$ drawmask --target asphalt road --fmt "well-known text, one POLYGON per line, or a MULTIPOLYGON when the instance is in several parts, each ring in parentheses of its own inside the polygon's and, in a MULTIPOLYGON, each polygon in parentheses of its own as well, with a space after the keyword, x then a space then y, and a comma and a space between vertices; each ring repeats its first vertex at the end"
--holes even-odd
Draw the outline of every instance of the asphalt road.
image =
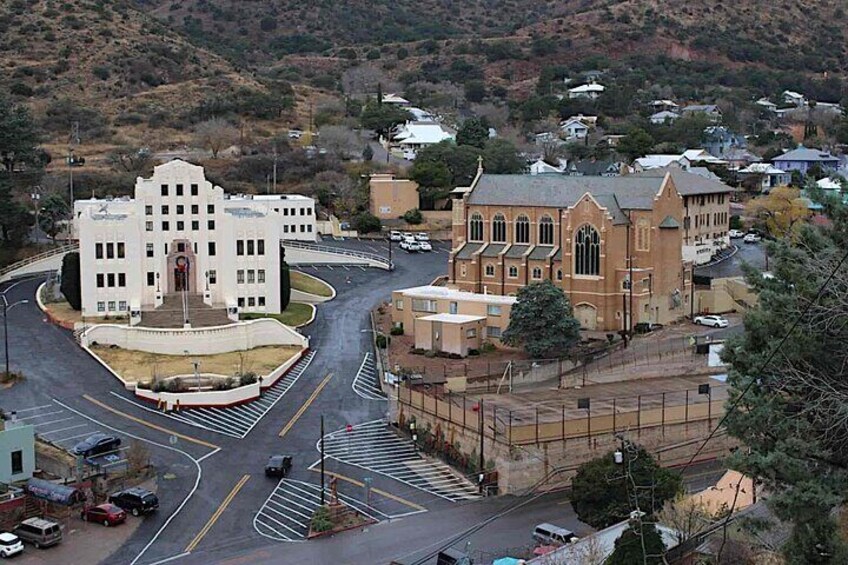
POLYGON ((741 239, 734 239, 733 242, 738 248, 738 252, 731 257, 715 265, 700 267, 696 267, 695 271, 697 275, 701 275, 716 278, 743 276, 742 265, 746 263, 760 270, 766 270, 766 265, 765 242, 750 244, 743 243, 741 239))
MULTIPOLYGON (((319 476, 311 467, 319 458, 317 446, 322 415, 327 433, 385 417, 386 401, 363 398, 351 388, 365 353, 371 350, 369 310, 389 298, 392 289, 427 284, 446 270, 447 244, 437 242, 433 253, 409 254, 394 248, 394 272, 352 267, 311 267, 303 269, 331 283, 338 291, 335 299, 318 307, 316 320, 304 329, 316 354, 307 369, 243 440, 194 427, 133 403, 135 399, 102 367, 77 346, 71 333, 48 323, 33 301, 38 278, 5 285, 10 302, 28 298, 30 302, 9 311, 10 365, 27 379, 0 394, 0 406, 42 423, 37 414, 54 412, 60 423, 44 428, 46 434, 59 427, 112 431, 127 442, 145 441, 157 470, 162 505, 108 561, 112 563, 202 563, 217 562, 262 563, 299 562, 369 564, 412 559, 433 544, 512 504, 512 496, 456 502, 370 470, 331 458, 326 469, 343 477, 338 484, 340 495, 356 501, 364 498, 363 480, 373 480, 373 505, 383 521, 367 528, 308 543, 285 543, 268 539, 269 530, 257 531, 255 518, 294 538, 298 524, 284 521, 273 507, 305 513, 315 504, 308 492, 319 476), (289 485, 263 477, 263 466, 269 454, 291 454, 294 462, 289 485)), ((482 556, 495 556, 530 544, 529 531, 536 522, 551 521, 587 534, 561 493, 543 496, 471 537, 471 545, 482 556)), ((387 248, 384 241, 323 242, 376 252, 387 248)), ((61 546, 52 550, 49 557, 61 560, 61 546)), ((58 433, 72 438, 77 429, 69 429, 58 433)))

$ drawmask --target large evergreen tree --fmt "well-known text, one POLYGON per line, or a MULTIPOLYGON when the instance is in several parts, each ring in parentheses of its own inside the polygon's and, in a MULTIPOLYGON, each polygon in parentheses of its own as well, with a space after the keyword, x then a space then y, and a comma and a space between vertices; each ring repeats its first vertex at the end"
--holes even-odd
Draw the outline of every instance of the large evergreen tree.
POLYGON ((638 502, 639 509, 646 514, 647 520, 661 509, 666 501, 674 498, 682 489, 682 482, 678 473, 661 467, 644 448, 628 444, 620 464, 615 463, 613 452, 580 465, 572 483, 572 505, 580 520, 596 528, 604 528, 627 519, 635 508, 634 502, 638 502))
POLYGON ((489 138, 489 124, 485 117, 473 117, 466 120, 460 127, 456 135, 456 141, 457 145, 470 145, 481 149, 484 148, 489 138))
POLYGON ((13 104, 8 98, 0 95, 0 161, 7 172, 12 172, 18 163, 28 163, 37 164, 39 158, 36 148, 38 141, 38 135, 31 114, 26 106, 13 104))
POLYGON ((604 563, 604 565, 634 565, 639 564, 660 565, 666 562, 662 558, 665 548, 661 536, 652 523, 644 522, 640 523, 636 520, 632 520, 630 525, 615 542, 613 552, 604 563))
POLYGON ((281 301, 280 312, 285 311, 290 302, 291 296, 291 277, 289 265, 284 260, 281 262, 280 275, 280 293, 281 301))
POLYGON ((772 277, 766 278, 751 269, 747 279, 759 295, 758 305, 745 314, 745 331, 724 346, 724 360, 730 364, 729 382, 732 386, 726 427, 729 433, 746 444, 729 459, 732 466, 763 481, 772 494, 768 501, 780 519, 794 522, 795 551, 803 549, 805 556, 793 562, 842 562, 831 559, 822 561, 817 546, 836 556, 843 548, 827 523, 831 509, 844 503, 848 492, 848 346, 848 264, 844 261, 848 243, 848 223, 844 206, 833 211, 834 225, 827 230, 805 226, 792 241, 784 240, 770 246, 772 277))
POLYGON ((502 337, 504 343, 516 347, 523 347, 528 354, 535 358, 551 358, 564 356, 579 339, 579 322, 574 318, 570 302, 562 290, 547 280, 542 282, 528 285, 519 290, 516 303, 511 308, 509 325, 502 337))

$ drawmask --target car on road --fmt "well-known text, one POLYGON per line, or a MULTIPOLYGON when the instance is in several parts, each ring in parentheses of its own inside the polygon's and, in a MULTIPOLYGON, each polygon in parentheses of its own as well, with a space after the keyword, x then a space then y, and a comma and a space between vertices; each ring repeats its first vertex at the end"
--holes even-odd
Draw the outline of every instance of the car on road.
POLYGON ((663 327, 662 324, 658 324, 650 322, 641 322, 635 324, 633 329, 635 334, 646 334, 661 328, 663 327))
POLYGON ((126 512, 115 504, 107 503, 90 507, 81 511, 81 517, 84 521, 89 522, 101 523, 106 527, 118 525, 125 522, 127 516, 126 512))
POLYGON ((743 231, 735 229, 730 229, 728 233, 729 237, 733 239, 743 238, 745 234, 743 231))
POLYGON ((283 455, 274 455, 269 458, 265 466, 265 473, 266 477, 276 477, 283 478, 287 476, 292 466, 292 457, 283 455))
POLYGON ((744 236, 743 241, 745 243, 757 243, 761 241, 761 236, 755 233, 749 233, 744 236))
POLYGON ((713 327, 718 328, 724 328, 729 326, 729 323, 727 319, 721 316, 717 315, 704 315, 695 317, 694 322, 696 325, 700 325, 713 327))
POLYGON ((150 491, 139 487, 134 487, 117 492, 109 496, 108 502, 117 506, 126 511, 130 512, 134 517, 154 511, 159 508, 159 501, 157 496, 150 491))
POLYGON ((4 558, 8 558, 23 552, 23 544, 20 539, 16 535, 6 532, 0 533, 0 555, 4 558))
POLYGON ((121 439, 117 437, 102 433, 97 433, 88 437, 74 446, 72 450, 74 454, 82 456, 86 458, 96 455, 109 452, 114 451, 121 445, 121 439))
POLYGON ((427 252, 432 251, 432 246, 430 242, 428 241, 419 241, 418 243, 421 251, 425 251, 427 252))
POLYGON ((578 539, 576 535, 569 530, 549 523, 542 523, 535 527, 532 535, 533 539, 540 543, 547 545, 562 545, 576 541, 578 539))
POLYGON ((62 542, 63 536, 60 525, 54 521, 40 518, 30 518, 25 520, 13 529, 12 533, 25 542, 33 544, 36 549, 49 547, 62 542))
POLYGON ((416 252, 420 251, 420 245, 417 241, 412 238, 405 238, 400 244, 400 248, 405 250, 410 253, 416 252))
POLYGON ((400 231, 391 231, 389 235, 389 239, 392 241, 403 241, 403 237, 400 231))
POLYGON ((420 242, 423 241, 430 241, 429 235, 427 233, 423 232, 418 232, 420 233, 415 234, 415 239, 420 242))

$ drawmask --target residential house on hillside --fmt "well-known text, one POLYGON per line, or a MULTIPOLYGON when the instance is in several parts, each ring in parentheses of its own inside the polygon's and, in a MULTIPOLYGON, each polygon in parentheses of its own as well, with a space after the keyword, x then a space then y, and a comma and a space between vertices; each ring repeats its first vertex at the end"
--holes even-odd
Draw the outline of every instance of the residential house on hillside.
POLYGON ((404 108, 413 115, 414 121, 421 122, 431 122, 436 121, 436 117, 428 111, 415 107, 409 107, 404 108))
POLYGON ((748 179, 759 179, 759 190, 762 192, 769 192, 772 188, 789 185, 791 181, 791 173, 775 167, 769 163, 753 163, 738 171, 737 174, 744 185, 750 184, 748 179))
POLYGON ((653 125, 660 125, 673 122, 678 119, 680 115, 672 111, 667 110, 663 110, 651 115, 649 119, 653 125))
POLYGON ((810 168, 817 164, 824 171, 836 170, 839 165, 839 158, 825 151, 818 149, 799 146, 798 148, 789 151, 773 159, 775 166, 786 171, 797 171, 806 175, 810 168))
POLYGON ((802 94, 794 91, 786 90, 781 95, 782 100, 785 104, 789 104, 798 107, 806 105, 807 101, 806 97, 802 94))
POLYGON ((635 160, 633 167, 636 172, 646 171, 653 169, 669 167, 676 167, 685 170, 698 163, 717 165, 727 165, 726 161, 717 158, 702 149, 690 149, 681 154, 650 154, 635 160))
POLYGON ((659 100, 654 100, 649 104, 654 110, 658 112, 665 111, 676 111, 680 106, 671 100, 667 99, 657 99, 659 100))
POLYGON ((598 176, 613 177, 621 175, 623 171, 628 173, 630 169, 626 163, 612 159, 602 160, 587 159, 577 162, 571 162, 568 166, 566 173, 571 176, 598 176))
POLYGON ((727 165, 727 161, 714 156, 705 150, 703 149, 688 149, 681 155, 692 164, 701 163, 720 166, 727 165))
POLYGON ((577 118, 570 118, 562 123, 560 126, 560 130, 567 141, 572 141, 584 139, 588 136, 590 127, 577 118))
POLYGON ((705 115, 713 121, 717 122, 721 120, 722 116, 721 109, 716 105, 691 105, 684 107, 681 111, 682 116, 689 116, 699 114, 705 115))
POLYGON ((728 151, 735 148, 744 148, 747 144, 744 136, 737 134, 725 126, 710 126, 704 129, 702 140, 702 147, 709 153, 715 157, 723 158, 728 151))
POLYGON ((598 144, 603 143, 607 145, 607 147, 613 148, 617 147, 622 139, 627 136, 623 134, 607 134, 602 137, 598 144))
POLYGON ((593 100, 597 99, 606 89, 603 85, 596 83, 589 83, 572 88, 568 90, 568 98, 573 99, 585 98, 593 100))
POLYGON ((547 162, 540 158, 529 166, 529 174, 563 174, 566 172, 568 163, 566 159, 558 158, 559 165, 555 166, 547 162))
POLYGON ((762 161, 760 157, 748 150, 743 148, 732 148, 724 154, 723 158, 728 164, 728 168, 734 170, 740 169, 746 167, 752 163, 756 163, 762 161))
POLYGON ((773 103, 766 97, 762 97, 755 102, 755 104, 763 109, 768 112, 773 113, 777 110, 777 104, 773 103))
POLYGON ((455 132, 449 130, 440 124, 435 122, 411 122, 406 122, 406 123, 399 127, 398 133, 393 138, 394 143, 405 150, 417 150, 427 146, 436 144, 446 140, 455 140, 455 132))
POLYGON ((404 98, 394 93, 383 94, 382 103, 387 104, 393 104, 401 106, 409 106, 410 102, 404 98))

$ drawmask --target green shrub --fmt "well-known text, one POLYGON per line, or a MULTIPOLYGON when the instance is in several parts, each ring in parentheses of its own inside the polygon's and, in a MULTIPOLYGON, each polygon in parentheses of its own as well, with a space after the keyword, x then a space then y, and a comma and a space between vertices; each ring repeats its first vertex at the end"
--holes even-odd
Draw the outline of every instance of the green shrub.
POLYGON ((62 264, 60 291, 68 302, 72 309, 79 311, 81 310, 81 283, 80 260, 79 252, 69 252, 64 256, 62 264))
POLYGON ((381 231, 382 227, 379 218, 367 212, 362 212, 354 217, 351 223, 353 228, 361 234, 376 232, 381 231))
POLYGON ((404 221, 410 224, 421 224, 423 221, 423 217, 421 212, 418 208, 414 208, 404 213, 402 217, 404 221))
POLYGON ((376 343, 377 347, 381 349, 385 349, 388 345, 389 343, 389 339, 386 335, 382 334, 377 334, 376 339, 376 343))
POLYGON ((390 331, 390 334, 394 336, 399 335, 404 335, 404 329, 402 325, 396 325, 398 326, 393 326, 390 331))
POLYGON ((248 372, 240 375, 239 380, 238 386, 244 386, 256 383, 259 377, 253 372, 248 372))
POLYGON ((469 349, 468 352, 468 356, 478 356, 480 355, 480 351, 477 349, 469 349))
POLYGON ((483 353, 487 353, 495 351, 496 347, 492 343, 487 341, 482 344, 480 350, 483 353))
POLYGON ((110 76, 110 71, 108 67, 104 66, 96 66, 92 71, 95 77, 101 80, 107 80, 110 76))

